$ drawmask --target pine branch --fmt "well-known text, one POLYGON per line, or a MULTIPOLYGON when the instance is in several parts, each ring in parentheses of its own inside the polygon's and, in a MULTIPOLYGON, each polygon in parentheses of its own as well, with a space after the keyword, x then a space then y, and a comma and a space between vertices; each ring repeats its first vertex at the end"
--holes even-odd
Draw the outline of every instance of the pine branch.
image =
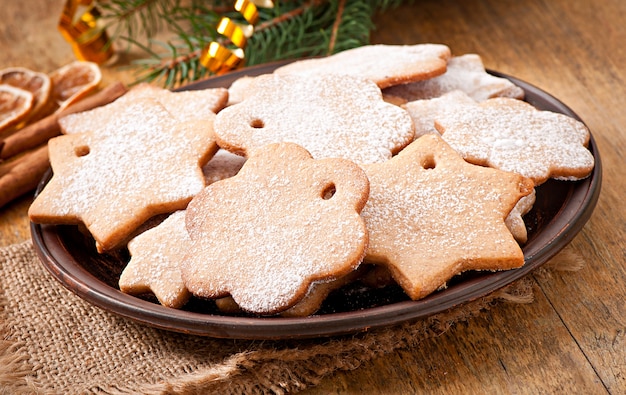
MULTIPOLYGON (((199 62, 202 49, 212 41, 217 41, 228 47, 231 43, 226 38, 217 34, 215 25, 223 15, 246 23, 240 15, 225 4, 233 5, 228 1, 209 2, 198 0, 191 0, 190 4, 181 5, 180 0, 110 0, 105 2, 117 6, 106 9, 111 20, 118 18, 123 27, 118 29, 118 38, 145 51, 148 57, 133 64, 141 70, 140 80, 151 81, 160 80, 166 87, 171 88, 206 76, 210 73, 199 62), (175 36, 167 42, 158 41, 151 38, 155 27, 160 23, 165 25, 175 36), (147 44, 141 44, 136 23, 147 37, 147 44), (154 46, 161 50, 152 50, 154 46)), ((282 59, 327 55, 369 43, 369 34, 374 27, 372 21, 374 13, 401 4, 402 0, 311 0, 295 1, 275 1, 275 6, 270 9, 259 8, 259 21, 245 49, 246 65, 252 65, 282 59)))
POLYGON ((331 55, 333 52, 337 38, 338 31, 341 24, 342 19, 345 6, 345 0, 340 0, 338 6, 338 10, 336 18, 332 28, 332 32, 328 49, 328 55, 331 55))

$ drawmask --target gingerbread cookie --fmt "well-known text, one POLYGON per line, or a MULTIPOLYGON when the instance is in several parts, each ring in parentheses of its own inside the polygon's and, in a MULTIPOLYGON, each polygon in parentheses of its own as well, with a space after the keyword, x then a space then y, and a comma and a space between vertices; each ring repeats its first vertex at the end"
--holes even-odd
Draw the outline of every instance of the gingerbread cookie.
POLYGON ((438 115, 434 124, 445 140, 466 160, 472 163, 518 173, 530 178, 538 185, 550 178, 573 180, 585 178, 590 174, 594 166, 594 158, 587 147, 590 137, 590 133, 584 124, 566 115, 547 111, 540 111, 528 103, 519 100, 507 98, 494 98, 469 107, 464 111, 448 112, 438 115))
MULTIPOLYGON (((312 283, 306 295, 297 303, 293 306, 279 314, 282 317, 305 317, 316 313, 320 308, 330 293, 347 285, 361 277, 363 264, 359 268, 337 279, 330 281, 324 281, 312 283)), ((239 314, 243 312, 231 296, 215 300, 216 305, 221 312, 227 314, 239 314)))
POLYGON ((181 210, 173 213, 166 219, 158 225, 142 233, 131 240, 128 244, 128 248, 131 258, 121 275, 119 281, 120 291, 134 295, 140 295, 148 293, 153 293, 162 305, 173 308, 180 308, 186 304, 190 296, 183 283, 180 272, 179 263, 187 251, 187 246, 190 242, 185 226, 185 211, 181 210))
POLYGON ((149 99, 142 99, 127 106, 124 119, 119 119, 119 114, 111 114, 118 128, 115 134, 82 133, 60 136, 49 141, 50 162, 54 173, 50 181, 36 198, 29 210, 30 219, 37 223, 72 224, 84 223, 93 236, 100 251, 118 248, 138 226, 154 215, 182 209, 205 185, 201 168, 217 150, 210 125, 203 122, 178 123, 159 103, 149 99))
POLYGON ((507 228, 504 221, 520 198, 529 194, 533 187, 531 180, 516 174, 466 163, 452 148, 436 135, 425 135, 414 142, 387 163, 364 166, 372 187, 370 197, 362 213, 370 235, 365 262, 386 265, 396 281, 412 299, 420 299, 443 286, 454 276, 467 270, 501 270, 521 267, 525 261, 522 250, 507 228))
POLYGON ((410 101, 429 99, 439 97, 446 93, 456 90, 460 90, 476 101, 483 101, 495 97, 507 97, 519 99, 524 99, 524 90, 505 78, 497 77, 486 72, 481 57, 476 54, 467 54, 460 56, 456 56, 449 59, 446 72, 439 76, 427 80, 395 86, 385 89, 384 93, 389 95, 403 98, 410 101))
POLYGON ((202 167, 206 185, 208 185, 220 180, 231 177, 237 174, 245 162, 245 158, 231 153, 225 150, 219 149, 209 162, 202 167))
POLYGON ((536 192, 534 188, 529 195, 522 197, 505 220, 505 223, 507 227, 511 232, 515 239, 521 244, 527 243, 528 238, 527 229, 523 217, 532 210, 536 199, 536 192))
POLYGON ((463 107, 467 105, 473 105, 477 102, 464 92, 459 90, 455 90, 438 97, 430 99, 417 100, 405 103, 403 106, 414 121, 415 129, 415 139, 427 134, 433 134, 440 135, 435 126, 435 119, 441 114, 448 112, 463 111, 463 107))
POLYGON ((120 114, 127 112, 126 108, 134 102, 147 98, 155 100, 159 103, 176 119, 181 122, 197 120, 202 121, 213 122, 216 113, 227 105, 228 97, 228 91, 224 88, 220 88, 174 92, 143 83, 134 87, 123 96, 110 104, 87 111, 64 116, 59 119, 59 124, 64 134, 71 134, 92 131, 99 133, 110 133, 115 132, 116 128, 112 122, 111 114, 115 113, 120 114))
POLYGON ((346 76, 332 75, 309 77, 297 75, 272 75, 258 76, 251 85, 247 98, 238 104, 226 108, 217 114, 214 125, 218 144, 229 151, 247 156, 251 151, 268 143, 285 142, 297 143, 307 149, 315 159, 332 157, 349 159, 359 163, 373 163, 387 160, 411 141, 414 134, 413 122, 406 111, 384 101, 379 88, 368 80, 346 76))
POLYGON ((303 299, 292 307, 280 313, 282 317, 302 317, 309 316, 316 313, 321 307, 323 303, 332 292, 345 286, 356 280, 360 276, 361 270, 361 266, 345 275, 331 281, 326 281, 316 282, 312 284, 308 292, 303 299))
POLYGON ((365 78, 374 82, 382 89, 390 86, 429 79, 442 74, 446 71, 447 62, 451 55, 449 47, 439 44, 389 45, 378 44, 359 47, 343 51, 328 57, 301 60, 278 68, 273 73, 284 75, 289 74, 298 74, 308 76, 328 75, 332 74, 354 76, 365 78))
POLYGON ((314 160, 305 149, 292 143, 270 144, 258 150, 249 158, 236 176, 209 185, 192 200, 187 209, 186 222, 191 241, 191 246, 181 265, 183 281, 192 294, 202 298, 221 298, 229 295, 245 311, 257 314, 275 314, 292 307, 306 295, 312 283, 336 279, 356 269, 364 254, 368 239, 365 224, 359 214, 366 202, 369 190, 369 183, 362 169, 350 161, 339 159, 314 160))
POLYGON ((244 76, 239 78, 232 83, 228 89, 228 106, 239 103, 244 100, 248 93, 249 86, 252 84, 256 77, 250 76, 244 76))

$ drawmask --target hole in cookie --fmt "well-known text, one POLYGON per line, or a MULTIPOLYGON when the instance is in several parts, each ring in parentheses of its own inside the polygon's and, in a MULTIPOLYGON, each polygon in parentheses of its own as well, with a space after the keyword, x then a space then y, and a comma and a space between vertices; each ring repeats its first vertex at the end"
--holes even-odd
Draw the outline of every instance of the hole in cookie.
POLYGON ((430 169, 434 169, 436 166, 436 162, 434 156, 429 156, 425 157, 422 163, 422 167, 427 170, 430 169))
POLYGON ((87 146, 86 146, 82 145, 84 146, 79 146, 75 147, 74 151, 76 156, 78 157, 82 157, 88 155, 90 152, 90 148, 87 146))
POLYGON ((264 122, 260 119, 256 118, 258 119, 254 119, 250 122, 250 126, 253 128, 255 128, 259 129, 264 127, 265 126, 264 122))
POLYGON ((336 192, 336 188, 334 184, 330 184, 323 190, 321 196, 324 200, 328 200, 332 198, 336 192))

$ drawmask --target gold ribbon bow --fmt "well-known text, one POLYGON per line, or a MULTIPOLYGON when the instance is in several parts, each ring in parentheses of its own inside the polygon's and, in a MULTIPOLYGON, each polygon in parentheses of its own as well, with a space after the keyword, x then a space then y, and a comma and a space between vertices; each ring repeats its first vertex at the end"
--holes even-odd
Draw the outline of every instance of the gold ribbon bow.
POLYGON ((252 36, 254 30, 254 26, 258 20, 258 13, 257 6, 269 8, 273 7, 273 2, 266 0, 236 0, 234 4, 234 9, 241 14, 248 23, 248 25, 243 25, 238 23, 227 17, 222 17, 218 23, 216 29, 219 34, 228 38, 233 45, 238 48, 232 50, 217 41, 212 42, 204 48, 200 57, 200 61, 202 65, 214 73, 219 74, 235 69, 243 64, 245 58, 244 49, 247 43, 247 39, 252 36))

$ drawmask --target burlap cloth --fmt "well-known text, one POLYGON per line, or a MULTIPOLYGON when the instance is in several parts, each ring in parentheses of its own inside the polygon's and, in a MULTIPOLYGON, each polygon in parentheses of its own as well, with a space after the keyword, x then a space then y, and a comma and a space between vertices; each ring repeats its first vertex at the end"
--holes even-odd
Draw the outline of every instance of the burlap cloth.
MULTIPOLYGON (((532 300, 532 277, 526 277, 486 297, 428 318, 394 327, 348 336, 312 340, 272 341, 223 340, 179 334, 156 329, 116 316, 91 305, 65 289, 50 276, 37 257, 30 241, 0 249, 0 394, 40 393, 45 394, 184 394, 209 393, 230 394, 295 392, 314 385, 334 371, 356 369, 364 362, 401 348, 407 349, 419 347, 421 340, 441 334, 455 323, 486 311, 502 301, 527 302, 532 300)), ((571 266, 572 254, 566 249, 551 261, 571 266)), ((541 270, 546 271, 551 265, 544 265, 541 270)))

